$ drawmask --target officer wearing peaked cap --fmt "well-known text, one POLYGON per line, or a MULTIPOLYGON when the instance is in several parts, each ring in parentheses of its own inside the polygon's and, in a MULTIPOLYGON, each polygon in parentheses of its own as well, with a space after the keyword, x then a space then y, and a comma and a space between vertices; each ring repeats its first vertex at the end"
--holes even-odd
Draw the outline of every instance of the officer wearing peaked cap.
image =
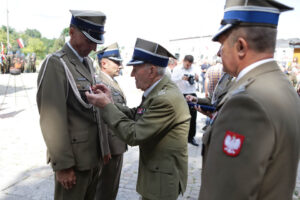
POLYGON ((104 143, 100 121, 100 117, 99 110, 87 102, 85 92, 90 90, 91 86, 95 84, 94 70, 92 66, 92 62, 88 55, 91 51, 96 49, 96 45, 103 43, 104 25, 106 17, 102 12, 96 11, 89 11, 71 10, 72 16, 70 27, 70 41, 66 43, 62 49, 46 58, 42 66, 38 76, 38 84, 37 101, 40 117, 40 124, 43 136, 47 147, 48 157, 48 162, 50 162, 55 173, 55 190, 54 199, 57 200, 61 199, 80 200, 94 199, 97 182, 97 176, 101 167, 101 157, 105 157, 103 147, 100 143, 104 143))
POLYGON ((110 93, 105 85, 97 85, 98 94, 87 94, 88 100, 93 104, 100 107, 104 120, 119 138, 131 146, 139 145, 140 151, 139 168, 137 186, 137 192, 141 195, 143 199, 158 200, 176 200, 179 194, 184 192, 187 184, 187 138, 189 127, 190 116, 186 101, 177 87, 164 73, 168 63, 169 57, 175 57, 159 44, 138 38, 136 42, 132 59, 127 65, 133 65, 131 76, 135 77, 136 83, 136 87, 144 91, 142 103, 136 108, 129 108, 117 103, 114 104, 110 99, 110 93))
POLYGON ((221 28, 212 39, 221 43, 219 54, 222 58, 224 71, 237 78, 234 82, 227 93, 218 105, 217 112, 211 121, 211 125, 206 131, 203 138, 204 150, 201 187, 199 200, 218 200, 222 199, 239 200, 245 199, 266 200, 292 200, 293 192, 295 185, 300 149, 300 102, 296 92, 278 66, 274 59, 274 55, 279 14, 291 8, 273 0, 226 0, 224 17, 221 23, 221 28))
MULTIPOLYGON (((100 172, 98 184, 96 194, 96 199, 102 200, 103 199, 112 200, 116 199, 118 191, 121 173, 123 161, 123 154, 127 148, 126 144, 118 138, 112 129, 107 129, 106 133, 108 138, 108 142, 109 146, 108 151, 105 155, 110 154, 111 158, 108 163, 104 165, 100 172)), ((122 60, 119 49, 118 45, 119 44, 115 43, 97 52, 98 62, 101 69, 99 75, 101 82, 111 89, 112 97, 114 103, 118 103, 126 106, 126 99, 124 94, 118 83, 115 79, 116 76, 119 76, 120 70, 122 67, 122 60)), ((103 126, 107 126, 105 123, 103 126)))

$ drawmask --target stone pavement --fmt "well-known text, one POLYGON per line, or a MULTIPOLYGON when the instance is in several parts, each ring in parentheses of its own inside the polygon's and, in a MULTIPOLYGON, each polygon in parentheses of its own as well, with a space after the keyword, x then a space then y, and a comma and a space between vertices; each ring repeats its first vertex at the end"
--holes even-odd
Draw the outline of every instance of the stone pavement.
MULTIPOLYGON (((37 73, 29 73, 17 76, 5 75, 0 74, 0 173, 0 200, 47 200, 53 199, 53 173, 50 167, 46 163, 46 149, 39 126, 39 118, 35 98, 37 88, 36 88, 37 73)), ((125 153, 119 192, 116 200, 139 200, 139 195, 135 192, 138 168, 138 147, 129 147, 129 151, 125 153)), ((201 160, 201 147, 195 147, 189 144, 189 171, 187 191, 183 197, 179 197, 180 200, 197 200, 200 186, 201 160)), ((129 77, 126 73, 123 77, 119 77, 119 82, 123 88, 128 99, 129 107, 139 105, 142 93, 135 89, 134 79, 129 77)), ((204 117, 199 113, 197 123, 197 132, 196 139, 200 144, 202 135, 201 129, 204 123, 204 117)), ((296 193, 300 190, 300 178, 298 174, 296 193)))

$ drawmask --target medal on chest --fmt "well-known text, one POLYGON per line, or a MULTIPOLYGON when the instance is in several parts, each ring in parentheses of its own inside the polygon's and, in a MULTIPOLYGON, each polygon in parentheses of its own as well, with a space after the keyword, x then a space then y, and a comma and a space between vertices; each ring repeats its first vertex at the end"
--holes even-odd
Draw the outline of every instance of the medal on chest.
POLYGON ((145 108, 139 107, 141 108, 137 108, 137 114, 138 114, 142 115, 145 111, 145 108))

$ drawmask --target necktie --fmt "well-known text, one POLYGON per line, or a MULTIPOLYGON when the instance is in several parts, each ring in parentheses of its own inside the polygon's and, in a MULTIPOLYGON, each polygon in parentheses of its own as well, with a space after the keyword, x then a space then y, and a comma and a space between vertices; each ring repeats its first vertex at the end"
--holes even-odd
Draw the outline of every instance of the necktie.
POLYGON ((90 73, 90 70, 87 59, 85 58, 83 58, 83 64, 88 70, 90 73))

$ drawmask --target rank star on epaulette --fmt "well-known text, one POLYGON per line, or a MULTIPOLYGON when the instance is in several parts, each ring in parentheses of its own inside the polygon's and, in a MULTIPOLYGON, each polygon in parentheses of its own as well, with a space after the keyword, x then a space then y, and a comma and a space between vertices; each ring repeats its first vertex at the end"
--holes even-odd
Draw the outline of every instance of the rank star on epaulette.
POLYGON ((244 140, 245 136, 230 131, 226 131, 226 132, 223 143, 223 152, 229 156, 235 157, 238 156, 241 150, 244 140))

